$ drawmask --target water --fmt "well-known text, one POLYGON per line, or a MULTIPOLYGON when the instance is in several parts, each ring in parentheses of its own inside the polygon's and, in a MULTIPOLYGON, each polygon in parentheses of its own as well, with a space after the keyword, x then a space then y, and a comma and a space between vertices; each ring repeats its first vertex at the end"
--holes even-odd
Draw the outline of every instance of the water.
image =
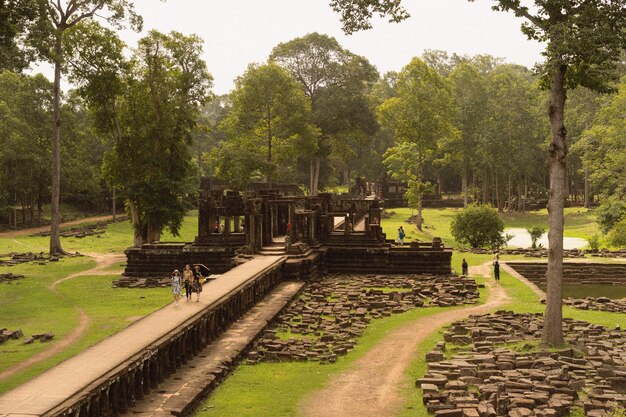
MULTIPOLYGON (((507 247, 530 248, 532 245, 532 241, 529 233, 523 228, 509 228, 504 230, 504 233, 513 235, 513 238, 507 242, 507 247)), ((588 241, 584 239, 580 238, 564 237, 564 249, 582 249, 588 246, 588 241)), ((544 248, 548 248, 548 242, 547 233, 544 233, 537 242, 537 246, 541 244, 544 248)))
MULTIPOLYGON (((570 298, 601 297, 605 297, 613 299, 617 299, 626 298, 626 285, 613 285, 591 284, 563 284, 563 298, 572 297, 570 298)), ((538 285, 544 291, 546 291, 546 284, 544 283, 538 285)))

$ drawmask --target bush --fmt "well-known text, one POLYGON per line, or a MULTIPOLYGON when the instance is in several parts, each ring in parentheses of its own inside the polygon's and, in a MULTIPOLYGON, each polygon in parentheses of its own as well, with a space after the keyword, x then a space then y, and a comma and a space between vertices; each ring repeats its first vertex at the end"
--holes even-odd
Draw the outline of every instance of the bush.
POLYGON ((495 248, 503 244, 504 240, 502 236, 504 229, 504 224, 493 207, 486 205, 471 205, 456 215, 451 224, 451 232, 456 241, 462 244, 468 244, 473 248, 484 247, 495 248))
POLYGON ((604 200, 597 210, 596 209, 597 220, 603 233, 609 232, 622 218, 626 217, 626 202, 622 201, 614 196, 612 196, 604 200))
POLYGON ((613 226, 607 237, 608 241, 612 246, 622 248, 626 248, 626 217, 620 221, 613 226))
POLYGON ((539 238, 545 233, 545 228, 538 226, 533 226, 531 227, 526 229, 527 231, 530 235, 532 243, 532 249, 536 249, 537 247, 536 243, 539 238))
POLYGON ((588 242, 589 246, 592 251, 598 251, 599 249, 600 243, 600 239, 597 233, 593 235, 592 235, 589 240, 588 242))

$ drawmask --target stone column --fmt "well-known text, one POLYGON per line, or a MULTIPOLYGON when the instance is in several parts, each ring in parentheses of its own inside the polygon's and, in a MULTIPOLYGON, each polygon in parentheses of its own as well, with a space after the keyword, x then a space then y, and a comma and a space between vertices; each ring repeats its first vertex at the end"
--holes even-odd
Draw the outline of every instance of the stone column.
POLYGON ((224 222, 225 220, 224 227, 224 234, 230 234, 231 230, 230 228, 231 224, 231 218, 230 216, 226 216, 224 222))
POLYGON ((238 215, 234 217, 234 232, 236 233, 240 233, 241 229, 240 220, 240 216, 238 215))

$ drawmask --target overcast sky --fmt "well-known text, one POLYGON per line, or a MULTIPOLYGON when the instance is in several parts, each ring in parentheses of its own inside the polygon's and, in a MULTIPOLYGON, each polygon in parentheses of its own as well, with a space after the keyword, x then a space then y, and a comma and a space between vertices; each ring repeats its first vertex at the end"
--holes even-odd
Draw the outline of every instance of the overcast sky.
MULTIPOLYGON (((520 32, 521 20, 508 13, 491 11, 492 0, 480 0, 470 3, 466 0, 403 0, 412 17, 400 24, 376 20, 373 29, 347 36, 342 33, 338 14, 332 12, 327 0, 168 0, 164 2, 157 0, 135 0, 136 9, 144 18, 144 32, 153 28, 165 32, 176 30, 186 34, 197 33, 204 41, 204 56, 214 80, 214 93, 223 94, 233 89, 233 79, 244 72, 249 62, 264 62, 275 45, 315 31, 335 37, 341 45, 353 52, 364 56, 383 73, 390 70, 399 70, 415 56, 419 56, 426 49, 439 49, 469 55, 484 53, 504 58, 507 62, 516 63, 531 67, 541 59, 542 44, 529 41, 520 32)), ((129 46, 133 47, 142 34, 125 31, 119 34, 129 46)))

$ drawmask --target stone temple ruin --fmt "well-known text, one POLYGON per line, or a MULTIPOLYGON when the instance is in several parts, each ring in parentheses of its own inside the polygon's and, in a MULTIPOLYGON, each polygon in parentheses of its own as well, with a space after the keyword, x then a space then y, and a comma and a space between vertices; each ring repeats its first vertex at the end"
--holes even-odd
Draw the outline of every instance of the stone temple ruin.
POLYGON ((139 248, 131 248, 126 251, 128 261, 124 276, 131 280, 152 277, 168 277, 172 271, 188 263, 207 265, 212 273, 223 273, 251 254, 286 255, 288 259, 284 266, 284 279, 306 279, 315 277, 321 272, 414 273, 451 274, 451 249, 444 247, 438 237, 431 242, 415 242, 399 247, 384 234, 380 225, 382 202, 372 197, 354 198, 340 198, 324 192, 317 196, 300 196, 293 187, 281 186, 275 189, 241 192, 227 191, 210 178, 204 178, 201 183, 198 220, 198 232, 194 241, 187 243, 160 243, 146 244, 139 248))

